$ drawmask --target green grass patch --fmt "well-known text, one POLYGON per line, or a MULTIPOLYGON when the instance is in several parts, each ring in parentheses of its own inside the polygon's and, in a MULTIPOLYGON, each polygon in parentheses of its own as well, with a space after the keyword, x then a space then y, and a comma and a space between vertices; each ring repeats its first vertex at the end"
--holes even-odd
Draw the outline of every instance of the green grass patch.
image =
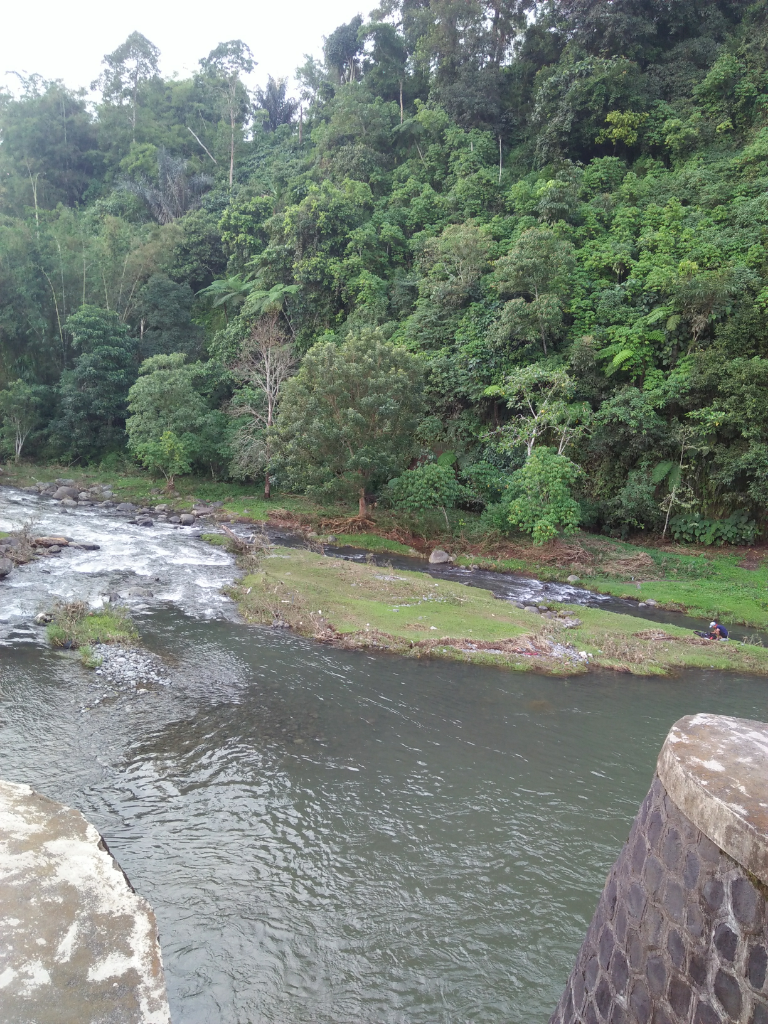
POLYGON ((86 658, 93 658, 92 646, 96 644, 115 643, 130 646, 137 642, 138 634, 132 621, 126 611, 120 608, 96 611, 91 611, 86 602, 70 602, 56 605, 53 611, 53 620, 47 627, 48 641, 55 647, 69 649, 87 649, 86 658))
POLYGON ((247 575, 232 592, 246 621, 267 624, 281 618, 299 634, 354 647, 388 650, 411 656, 436 656, 530 671, 544 671, 569 674, 585 668, 550 656, 550 643, 563 644, 593 656, 590 664, 640 674, 667 674, 686 667, 729 669, 768 675, 768 650, 734 643, 702 643, 687 630, 596 609, 573 607, 566 610, 582 622, 574 628, 566 628, 561 620, 543 618, 494 598, 490 592, 442 580, 436 581, 422 573, 388 569, 326 557, 305 549, 278 549, 262 561, 260 569, 247 575), (503 650, 471 649, 471 644, 498 646, 503 650))
POLYGON ((565 581, 571 573, 579 576, 579 585, 594 591, 640 601, 652 598, 661 606, 707 620, 718 618, 729 624, 768 628, 768 563, 760 549, 747 559, 745 550, 687 548, 680 545, 661 548, 635 545, 583 534, 562 545, 563 552, 571 551, 575 561, 545 559, 557 549, 544 549, 540 554, 531 545, 521 546, 524 557, 485 557, 472 554, 458 555, 457 564, 477 564, 495 571, 526 574, 545 580, 565 581))
POLYGON ((382 537, 372 533, 357 533, 353 534, 336 534, 336 544, 340 546, 350 546, 374 552, 393 553, 414 556, 419 556, 419 552, 408 546, 391 539, 382 537))
POLYGON ((223 534, 205 533, 200 536, 201 540, 213 546, 228 549, 231 547, 231 541, 227 536, 223 534))

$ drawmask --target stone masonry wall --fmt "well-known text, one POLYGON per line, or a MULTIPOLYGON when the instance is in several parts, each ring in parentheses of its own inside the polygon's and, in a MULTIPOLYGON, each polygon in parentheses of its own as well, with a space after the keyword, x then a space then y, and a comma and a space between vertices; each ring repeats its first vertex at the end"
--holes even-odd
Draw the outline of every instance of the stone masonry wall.
POLYGON ((721 1024, 725 1022, 768 1024, 768 917, 764 895, 766 889, 704 835, 671 800, 657 775, 632 827, 629 838, 611 872, 573 970, 550 1024, 721 1024))

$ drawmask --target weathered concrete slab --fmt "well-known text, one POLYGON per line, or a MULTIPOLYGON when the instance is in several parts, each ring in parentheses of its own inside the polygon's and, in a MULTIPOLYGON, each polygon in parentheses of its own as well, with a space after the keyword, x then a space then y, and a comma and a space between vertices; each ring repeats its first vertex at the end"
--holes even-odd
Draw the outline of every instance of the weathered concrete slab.
POLYGON ((107 850, 97 830, 77 811, 45 798, 27 786, 0 781, 0 1021, 19 1024, 169 1024, 170 1019, 155 918, 150 905, 133 891, 119 866, 107 850))
POLYGON ((722 850, 764 883, 768 884, 768 725, 753 721, 705 714, 699 714, 682 718, 672 728, 659 755, 657 772, 669 796, 693 823, 722 850))

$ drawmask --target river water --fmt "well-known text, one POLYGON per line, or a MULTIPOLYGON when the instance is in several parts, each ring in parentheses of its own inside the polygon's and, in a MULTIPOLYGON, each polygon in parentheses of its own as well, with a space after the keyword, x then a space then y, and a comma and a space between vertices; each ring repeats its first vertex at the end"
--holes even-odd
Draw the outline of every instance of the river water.
POLYGON ((596 673, 567 680, 443 663, 336 651, 272 630, 244 627, 218 591, 235 573, 228 556, 171 527, 140 528, 88 509, 69 514, 52 504, 0 490, 0 530, 36 517, 36 528, 103 544, 100 552, 73 551, 17 571, 0 588, 0 774, 80 809, 99 828, 137 890, 149 899, 157 913, 174 1024, 211 1024, 396 1022, 400 1024, 545 1024, 561 990, 605 879, 652 776, 656 755, 670 724, 684 714, 704 711, 767 719, 768 685, 765 680, 702 672, 664 681, 596 673), (167 685, 145 684, 140 692, 113 689, 68 652, 51 652, 29 618, 55 596, 99 598, 99 594, 139 583, 156 594, 133 609, 144 644, 167 659, 167 685))

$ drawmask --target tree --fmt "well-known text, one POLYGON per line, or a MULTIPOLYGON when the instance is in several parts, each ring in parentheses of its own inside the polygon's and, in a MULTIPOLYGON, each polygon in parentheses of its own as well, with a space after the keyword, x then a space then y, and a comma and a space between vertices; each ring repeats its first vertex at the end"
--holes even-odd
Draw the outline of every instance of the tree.
POLYGON ((214 365, 197 363, 185 364, 183 353, 150 357, 141 364, 138 378, 129 393, 129 417, 126 422, 129 448, 144 465, 151 463, 165 473, 174 460, 202 467, 220 462, 226 427, 226 416, 212 405, 216 398, 216 378, 221 376, 221 370, 214 365))
POLYGON ((72 337, 72 349, 79 353, 72 369, 64 372, 61 377, 60 390, 64 419, 56 426, 60 441, 66 451, 78 454, 106 448, 121 441, 123 436, 122 425, 125 418, 128 392, 135 377, 134 360, 134 341, 129 337, 128 329, 115 312, 86 305, 67 319, 66 328, 72 337))
POLYGON ((517 492, 517 497, 509 504, 508 521, 533 537, 534 544, 541 545, 556 538, 559 528, 567 535, 575 533, 582 518, 579 503, 572 497, 571 488, 581 474, 580 468, 564 456, 547 447, 537 447, 526 461, 524 466, 513 474, 511 486, 513 493, 517 492))
POLYGON ((360 37, 360 32, 363 22, 362 15, 356 15, 349 23, 341 25, 330 34, 324 41, 324 55, 327 68, 336 74, 339 84, 354 82, 359 75, 360 67, 359 56, 363 49, 363 41, 360 37))
POLYGON ((229 406, 230 415, 236 418, 247 417, 247 421, 238 428, 232 443, 235 454, 234 464, 238 475, 249 475, 255 468, 263 468, 265 475, 264 497, 269 500, 271 492, 270 471, 271 446, 269 433, 274 423, 282 388, 296 365, 296 357, 280 327, 277 314, 266 315, 255 324, 231 367, 233 375, 240 385, 229 406))
POLYGON ((420 511, 434 509, 442 509, 447 528, 450 528, 446 510, 453 507, 468 495, 468 490, 457 479, 452 465, 442 464, 438 461, 420 466, 408 471, 389 482, 390 497, 395 506, 410 511, 420 511))
POLYGON ((240 74, 250 74, 256 65, 249 47, 240 40, 233 40, 218 45, 206 58, 200 61, 200 66, 207 80, 221 96, 224 109, 230 125, 230 142, 229 187, 233 185, 236 131, 241 128, 250 106, 247 92, 240 79, 240 74))
POLYGON ((13 445, 15 463, 19 461, 26 439, 40 422, 42 398, 40 386, 30 385, 22 380, 16 380, 0 393, 0 436, 13 445))
POLYGON ((270 75, 265 89, 257 87, 254 92, 257 107, 265 112, 264 128, 269 131, 274 131, 282 125, 291 123, 299 106, 299 100, 287 97, 288 80, 285 78, 275 79, 270 75))
POLYGON ((158 171, 158 181, 157 186, 144 177, 137 181, 123 180, 120 184, 120 188, 136 195, 145 202, 154 218, 161 224, 168 224, 199 206, 202 195, 214 180, 209 175, 188 173, 188 163, 186 159, 173 157, 162 146, 158 151, 157 163, 158 171))
POLYGON ((277 423, 278 454, 281 458, 290 484, 318 495, 358 495, 360 517, 367 516, 367 489, 385 482, 405 469, 414 452, 414 431, 425 407, 422 394, 423 371, 418 360, 408 352, 384 341, 379 332, 371 331, 337 346, 328 342, 316 344, 307 354, 297 375, 286 382, 277 423))
POLYGON ((151 276, 138 293, 134 315, 139 341, 140 357, 145 358, 157 354, 176 352, 183 352, 188 356, 197 354, 201 345, 202 337, 201 327, 192 322, 192 309, 194 296, 189 285, 172 282, 167 275, 158 273, 151 276))
POLYGON ((589 404, 568 401, 574 397, 575 383, 564 369, 534 364, 513 371, 506 379, 503 385, 491 385, 485 391, 485 396, 506 399, 507 406, 515 415, 511 422, 502 426, 497 433, 501 439, 500 447, 507 452, 520 444, 525 445, 527 457, 530 457, 538 441, 548 435, 557 440, 557 454, 562 455, 566 447, 579 433, 583 432, 591 416, 589 404))
POLYGON ((527 341, 533 340, 536 332, 546 356, 547 341, 560 333, 563 323, 564 302, 572 287, 571 276, 575 268, 574 246, 571 242, 560 238, 551 230, 543 228, 529 228, 522 233, 508 254, 497 262, 495 273, 495 285, 501 297, 513 294, 523 296, 506 303, 495 332, 497 340, 517 337, 527 341))
POLYGON ((160 471, 166 480, 166 488, 169 492, 174 488, 175 476, 191 472, 191 466, 189 460, 188 445, 171 430, 166 430, 157 438, 151 438, 135 445, 133 449, 140 463, 152 472, 160 471))
MULTIPOLYGON (((116 50, 104 57, 103 62, 105 69, 101 77, 102 92, 105 99, 119 106, 127 103, 129 107, 132 138, 135 142, 139 90, 143 84, 158 75, 160 50, 139 32, 133 32, 116 50)), ((94 87, 99 83, 92 83, 94 87)))

